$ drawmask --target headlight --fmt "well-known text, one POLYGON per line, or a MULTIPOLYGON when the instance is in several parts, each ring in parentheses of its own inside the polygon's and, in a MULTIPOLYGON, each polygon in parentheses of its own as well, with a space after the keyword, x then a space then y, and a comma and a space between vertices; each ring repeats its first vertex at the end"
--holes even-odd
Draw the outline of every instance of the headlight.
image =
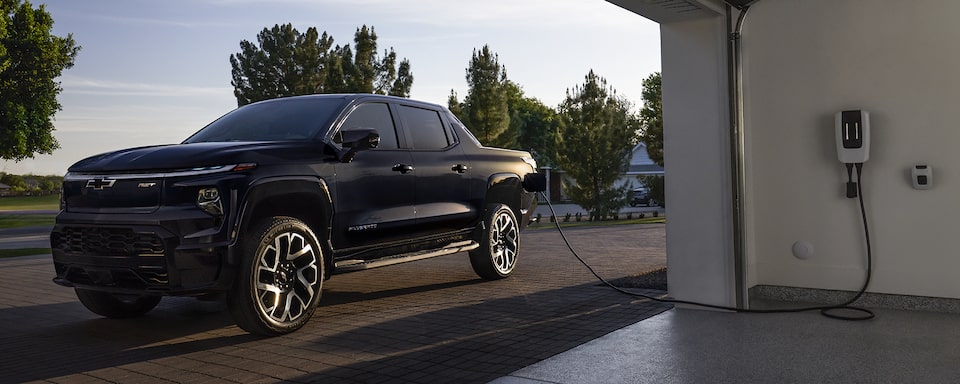
POLYGON ((215 216, 222 216, 224 212, 221 202, 219 190, 216 188, 211 187, 209 188, 203 188, 198 191, 197 201, 197 205, 200 209, 209 214, 215 216))

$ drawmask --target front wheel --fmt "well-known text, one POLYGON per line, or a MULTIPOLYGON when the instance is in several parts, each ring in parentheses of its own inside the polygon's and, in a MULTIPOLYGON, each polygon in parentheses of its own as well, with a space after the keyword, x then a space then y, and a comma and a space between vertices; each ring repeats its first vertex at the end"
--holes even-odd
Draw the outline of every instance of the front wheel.
POLYGON ((469 252, 471 264, 476 274, 482 278, 489 280, 495 280, 507 277, 515 268, 519 252, 520 245, 519 228, 517 220, 513 212, 507 205, 498 204, 488 207, 484 221, 484 225, 478 241, 481 246, 469 252))
POLYGON ((137 317, 145 314, 155 308, 161 300, 160 296, 129 295, 125 294, 115 294, 106 292, 76 288, 75 292, 80 302, 90 311, 101 316, 112 318, 128 318, 137 317))
POLYGON ((228 307, 237 324, 243 329, 249 332, 273 336, 292 332, 302 327, 312 315, 320 299, 324 269, 324 258, 319 242, 310 228, 299 220, 289 217, 275 217, 259 225, 243 244, 244 262, 240 277, 234 289, 228 296, 228 307))

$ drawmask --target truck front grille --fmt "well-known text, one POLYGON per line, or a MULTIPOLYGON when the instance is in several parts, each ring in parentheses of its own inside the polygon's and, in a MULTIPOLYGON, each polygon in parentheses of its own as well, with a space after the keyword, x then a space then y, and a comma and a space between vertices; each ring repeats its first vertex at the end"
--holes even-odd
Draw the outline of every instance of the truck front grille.
POLYGON ((130 229, 120 228, 78 227, 68 227, 59 232, 54 232, 52 240, 52 246, 67 253, 109 256, 132 256, 149 254, 158 255, 164 255, 164 246, 160 237, 155 233, 138 233, 130 229))
POLYGON ((164 242, 158 234, 151 232, 137 232, 128 228, 78 227, 65 227, 52 233, 51 242, 57 275, 61 278, 75 284, 143 289, 151 288, 164 289, 169 283, 168 268, 166 259, 164 242))

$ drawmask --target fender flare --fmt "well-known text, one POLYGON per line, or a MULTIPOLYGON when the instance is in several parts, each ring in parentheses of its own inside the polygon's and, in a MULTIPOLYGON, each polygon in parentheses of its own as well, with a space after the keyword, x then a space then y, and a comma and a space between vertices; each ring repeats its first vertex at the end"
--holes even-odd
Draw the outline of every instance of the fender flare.
MULTIPOLYGON (((317 236, 327 255, 332 255, 332 248, 330 239, 334 209, 332 197, 329 186, 324 179, 312 176, 279 176, 258 179, 249 184, 246 192, 239 203, 239 210, 230 233, 231 246, 228 260, 231 265, 235 265, 239 260, 238 237, 245 229, 254 223, 256 209, 261 202, 280 197, 296 195, 305 195, 316 196, 320 202, 319 213, 311 208, 309 217, 320 217, 320 220, 306 220, 317 236), (322 231, 322 234, 317 234, 318 230, 322 231)), ((326 257, 328 263, 331 257, 326 257)))

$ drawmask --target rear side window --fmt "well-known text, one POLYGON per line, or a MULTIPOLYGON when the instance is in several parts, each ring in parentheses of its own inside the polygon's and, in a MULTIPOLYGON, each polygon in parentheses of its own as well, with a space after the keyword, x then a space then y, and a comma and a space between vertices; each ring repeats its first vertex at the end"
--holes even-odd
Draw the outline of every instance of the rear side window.
MULTIPOLYGON (((390 110, 387 104, 383 103, 367 103, 359 106, 350 114, 341 126, 341 132, 366 128, 373 128, 377 130, 380 136, 380 143, 377 149, 399 149, 398 141, 395 127, 390 110)), ((339 134, 336 140, 339 144, 339 134)))
POLYGON ((405 129, 409 132, 413 142, 412 147, 417 150, 429 150, 442 149, 447 147, 452 143, 448 140, 448 136, 438 112, 433 110, 400 105, 399 108, 399 116, 405 129))

